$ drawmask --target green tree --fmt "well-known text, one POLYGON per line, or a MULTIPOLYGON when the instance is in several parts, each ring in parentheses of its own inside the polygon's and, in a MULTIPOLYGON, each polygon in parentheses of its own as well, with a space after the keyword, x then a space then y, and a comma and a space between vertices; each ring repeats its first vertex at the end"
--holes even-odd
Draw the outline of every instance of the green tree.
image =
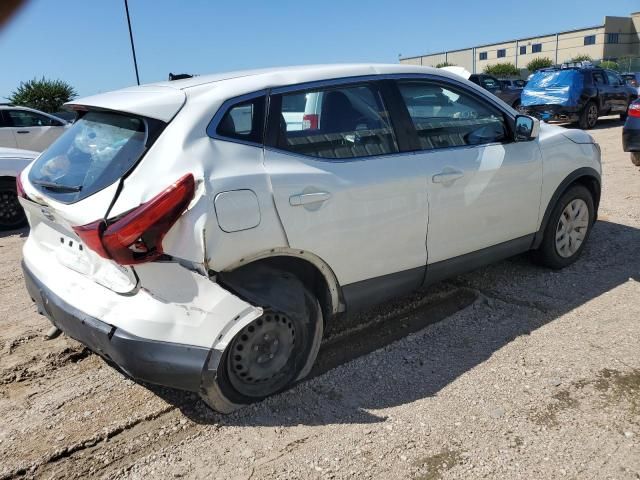
POLYGON ((529 62, 526 67, 528 71, 532 73, 538 70, 543 68, 547 68, 553 66, 553 62, 550 58, 546 57, 537 57, 529 62))
POLYGON ((443 62, 435 65, 435 68, 440 68, 452 66, 456 66, 455 64, 447 62, 443 62))
POLYGON ((573 63, 574 63, 586 61, 592 61, 592 57, 590 55, 584 54, 580 54, 582 55, 577 55, 577 56, 573 58, 568 62, 573 63))
POLYGON ((506 62, 508 63, 500 63, 492 65, 486 66, 484 70, 485 73, 497 76, 518 76, 520 73, 517 67, 514 64, 506 62))
POLYGON ((50 113, 58 112, 64 103, 76 98, 77 94, 74 88, 69 84, 61 80, 50 80, 43 77, 41 80, 35 79, 25 82, 21 82, 17 89, 7 98, 12 105, 29 107, 50 113))
POLYGON ((602 61, 599 66, 602 68, 607 69, 619 71, 619 65, 617 62, 611 61, 602 61))

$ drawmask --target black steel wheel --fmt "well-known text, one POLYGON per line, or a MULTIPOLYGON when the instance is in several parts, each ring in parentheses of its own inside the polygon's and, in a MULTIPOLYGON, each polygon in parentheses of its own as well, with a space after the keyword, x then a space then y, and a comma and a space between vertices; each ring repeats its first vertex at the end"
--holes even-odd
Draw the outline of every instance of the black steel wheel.
POLYGON ((27 223, 24 211, 18 200, 15 181, 11 180, 0 180, 0 230, 10 230, 19 228, 23 226, 27 223))
POLYGON ((227 374, 231 384, 238 393, 251 397, 262 397, 278 391, 291 380, 286 373, 286 367, 296 347, 296 322, 283 313, 267 311, 264 315, 254 321, 243 329, 234 339, 228 352, 229 358, 226 364, 227 374))

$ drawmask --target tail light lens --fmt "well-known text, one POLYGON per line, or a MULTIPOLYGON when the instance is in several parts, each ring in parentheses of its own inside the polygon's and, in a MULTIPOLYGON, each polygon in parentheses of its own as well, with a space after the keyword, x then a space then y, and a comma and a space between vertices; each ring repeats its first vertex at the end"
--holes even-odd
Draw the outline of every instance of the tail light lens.
POLYGON ((318 129, 319 125, 319 116, 316 114, 305 114, 303 115, 303 119, 302 126, 303 130, 316 129, 318 129))
POLYGON ((187 174, 155 197, 126 214, 113 223, 108 225, 102 220, 74 228, 74 230, 87 246, 104 258, 109 258, 122 265, 133 265, 152 261, 162 255, 162 241, 165 235, 175 223, 185 210, 193 198, 195 191, 195 182, 192 174, 187 174))
POLYGON ((20 172, 16 177, 16 193, 19 198, 23 198, 26 199, 28 198, 26 194, 22 183, 21 176, 22 172, 20 172))
POLYGON ((628 115, 632 117, 640 118, 640 103, 632 103, 629 107, 628 111, 628 115))

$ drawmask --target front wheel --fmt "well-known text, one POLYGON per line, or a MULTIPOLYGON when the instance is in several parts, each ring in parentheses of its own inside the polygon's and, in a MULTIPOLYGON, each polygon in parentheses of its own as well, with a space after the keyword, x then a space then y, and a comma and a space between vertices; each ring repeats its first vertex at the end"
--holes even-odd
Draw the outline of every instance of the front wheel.
POLYGON ((631 152, 630 156, 631 158, 632 163, 636 166, 640 166, 640 152, 631 152))
POLYGON ((24 226, 27 222, 24 211, 18 200, 15 181, 11 180, 0 180, 0 230, 4 231, 16 229, 24 226))
POLYGON ((256 402, 286 389, 309 373, 318 353, 323 333, 323 320, 322 313, 318 300, 298 279, 284 272, 282 277, 272 279, 283 290, 279 296, 291 298, 287 302, 290 308, 284 309, 274 306, 264 306, 264 314, 240 330, 229 344, 220 361, 215 377, 206 385, 201 395, 204 401, 215 410, 222 413, 228 413, 248 404, 256 402))
POLYGON ((589 102, 582 111, 580 115, 579 122, 579 127, 584 130, 594 128, 597 122, 599 113, 597 105, 593 102, 589 102))
POLYGON ((534 257, 539 263, 554 269, 563 268, 575 262, 582 252, 589 237, 595 216, 594 200, 590 191, 582 185, 574 185, 563 194, 557 203, 552 212, 544 232, 542 242, 538 250, 534 252, 534 257))

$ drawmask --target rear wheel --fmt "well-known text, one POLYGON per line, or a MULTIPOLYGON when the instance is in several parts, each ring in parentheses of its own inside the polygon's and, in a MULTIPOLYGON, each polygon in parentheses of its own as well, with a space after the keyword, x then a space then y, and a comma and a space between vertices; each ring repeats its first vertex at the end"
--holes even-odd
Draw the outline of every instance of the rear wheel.
POLYGON ((640 166, 640 152, 631 152, 630 156, 631 158, 632 163, 636 166, 640 166))
POLYGON ((584 130, 593 128, 596 124, 598 119, 599 114, 597 105, 593 102, 588 102, 583 110, 580 115, 579 122, 579 127, 584 130))
POLYGON ((573 185, 561 197, 552 212, 544 232, 542 242, 538 250, 534 252, 534 258, 543 265, 556 269, 564 268, 576 261, 582 252, 589 237, 595 216, 594 202, 590 191, 582 185, 573 185))
MULTIPOLYGON (((214 409, 222 413, 228 413, 245 405, 256 402, 290 387, 294 382, 303 378, 310 372, 318 352, 323 332, 323 318, 318 300, 294 277, 289 276, 286 281, 297 284, 293 291, 302 296, 293 303, 297 306, 288 311, 269 306, 264 307, 264 314, 240 330, 229 344, 220 361, 215 378, 212 383, 206 386, 202 395, 203 400, 214 409)), ((292 290, 288 288, 282 295, 289 295, 292 290)))
POLYGON ((5 231, 20 228, 26 224, 26 217, 23 209, 18 200, 15 181, 6 179, 4 180, 0 180, 0 230, 5 231))

